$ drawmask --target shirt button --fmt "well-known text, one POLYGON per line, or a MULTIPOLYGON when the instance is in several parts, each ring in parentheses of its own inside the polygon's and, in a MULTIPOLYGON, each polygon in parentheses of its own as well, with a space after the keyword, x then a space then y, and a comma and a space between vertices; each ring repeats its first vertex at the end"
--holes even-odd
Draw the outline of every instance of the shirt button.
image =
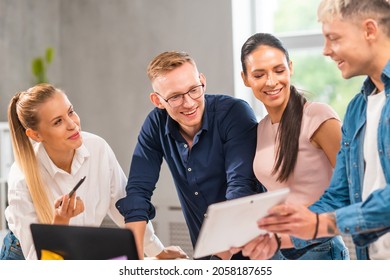
POLYGON ((190 172, 193 170, 190 168, 187 169, 189 173, 190 172))
POLYGON ((197 192, 193 193, 197 196, 199 193, 197 192))
POLYGON ((187 148, 189 146, 186 144, 184 144, 184 148, 187 148))

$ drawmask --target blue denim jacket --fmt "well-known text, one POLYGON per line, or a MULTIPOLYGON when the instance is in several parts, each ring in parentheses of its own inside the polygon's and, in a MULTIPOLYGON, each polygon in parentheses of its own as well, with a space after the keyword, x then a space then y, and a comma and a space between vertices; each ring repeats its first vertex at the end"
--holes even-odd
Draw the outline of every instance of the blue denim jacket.
POLYGON ((329 187, 321 198, 309 208, 315 212, 330 212, 335 211, 338 230, 342 233, 352 235, 358 259, 368 259, 367 246, 384 234, 390 231, 390 97, 390 62, 389 60, 382 73, 381 78, 385 86, 386 101, 382 111, 378 129, 378 152, 386 181, 386 185, 370 194, 366 200, 362 203, 362 193, 365 165, 363 155, 363 144, 365 133, 367 97, 376 87, 368 77, 364 83, 361 92, 355 96, 348 106, 342 128, 342 139, 341 148, 338 154, 333 176, 329 187))

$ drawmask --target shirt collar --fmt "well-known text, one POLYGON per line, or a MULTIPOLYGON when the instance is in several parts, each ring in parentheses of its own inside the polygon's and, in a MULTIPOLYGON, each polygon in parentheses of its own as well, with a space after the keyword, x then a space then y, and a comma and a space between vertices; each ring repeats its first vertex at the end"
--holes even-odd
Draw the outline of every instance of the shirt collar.
MULTIPOLYGON (((373 83, 369 77, 367 77, 363 84, 362 88, 362 92, 364 96, 365 99, 367 99, 367 96, 371 94, 374 91, 375 87, 374 83, 373 83)), ((389 60, 384 69, 381 75, 381 79, 384 84, 385 84, 385 95, 388 96, 389 92, 386 92, 386 84, 389 84, 390 86, 390 60, 389 60)))
MULTIPOLYGON (((36 152, 37 158, 41 165, 46 169, 48 173, 52 178, 58 173, 62 173, 62 174, 66 173, 65 171, 57 167, 52 161, 48 155, 42 143, 36 143, 34 146, 36 152)), ((87 149, 83 143, 76 151, 73 159, 71 168, 72 172, 72 174, 76 173, 80 168, 82 164, 90 155, 89 151, 87 149)))
POLYGON ((381 75, 382 82, 386 85, 386 83, 390 83, 390 60, 389 60, 384 69, 381 75))

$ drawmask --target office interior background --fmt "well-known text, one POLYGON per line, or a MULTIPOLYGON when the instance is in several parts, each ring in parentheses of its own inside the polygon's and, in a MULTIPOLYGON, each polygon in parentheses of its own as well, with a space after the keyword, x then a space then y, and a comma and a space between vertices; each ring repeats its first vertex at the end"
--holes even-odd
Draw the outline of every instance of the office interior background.
MULTIPOLYGON (((153 107, 149 99, 151 87, 146 75, 146 65, 158 53, 169 50, 185 50, 196 60, 199 70, 207 77, 207 93, 222 93, 244 99, 254 108, 259 119, 264 115, 264 108, 254 98, 250 90, 244 86, 241 80, 240 47, 249 36, 257 32, 271 32, 280 37, 289 50, 294 67, 293 83, 306 94, 309 99, 328 103, 343 117, 346 105, 359 88, 362 78, 355 78, 347 81, 343 80, 334 63, 322 55, 322 37, 320 24, 316 21, 316 10, 319 0, 276 0, 272 1, 258 0, 106 0, 0 0, 0 160, 0 240, 7 230, 4 212, 6 205, 6 181, 9 168, 13 161, 7 121, 7 108, 9 100, 17 91, 26 89, 34 84, 34 76, 32 72, 32 62, 36 57, 43 56, 48 47, 54 51, 53 60, 46 68, 48 81, 67 93, 81 119, 82 129, 103 136, 112 147, 124 171, 128 173, 131 156, 137 140, 137 135, 145 117, 153 107)), ((187 230, 173 183, 166 165, 164 166, 152 200, 157 209, 157 215, 153 222, 158 235, 165 245, 180 245, 191 257, 192 249, 187 230)), ((108 219, 102 226, 113 226, 108 219)), ((351 255, 354 259, 354 252, 351 245, 351 255)))

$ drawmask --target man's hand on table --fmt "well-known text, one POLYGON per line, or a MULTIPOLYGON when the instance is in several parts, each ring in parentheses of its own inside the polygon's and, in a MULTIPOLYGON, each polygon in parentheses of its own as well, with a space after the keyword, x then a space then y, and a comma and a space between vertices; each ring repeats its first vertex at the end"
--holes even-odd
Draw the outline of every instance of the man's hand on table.
POLYGON ((165 247, 163 251, 157 255, 156 256, 157 259, 181 259, 188 259, 188 255, 179 247, 181 246, 167 246, 169 247, 165 247))

